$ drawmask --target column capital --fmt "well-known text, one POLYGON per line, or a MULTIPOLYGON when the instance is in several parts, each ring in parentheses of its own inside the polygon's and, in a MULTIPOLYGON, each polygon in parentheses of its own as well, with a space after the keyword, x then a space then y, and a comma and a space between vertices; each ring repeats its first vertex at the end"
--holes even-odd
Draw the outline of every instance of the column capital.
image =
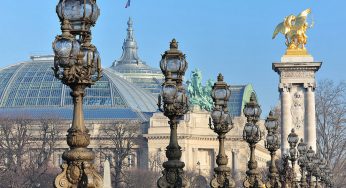
POLYGON ((292 89, 292 84, 290 83, 280 83, 278 89, 279 87, 279 92, 290 92, 291 87, 292 89))
POLYGON ((232 153, 236 153, 235 154, 239 153, 239 149, 235 148, 233 150, 232 148, 232 153))
POLYGON ((306 91, 314 91, 316 87, 316 83, 315 82, 313 83, 304 83, 303 87, 306 89, 308 90, 306 91))

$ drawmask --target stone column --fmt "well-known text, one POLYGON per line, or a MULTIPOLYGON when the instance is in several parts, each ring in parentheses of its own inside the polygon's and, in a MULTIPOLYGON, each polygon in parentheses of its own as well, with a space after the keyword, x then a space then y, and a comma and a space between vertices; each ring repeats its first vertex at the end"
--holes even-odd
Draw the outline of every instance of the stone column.
POLYGON ((238 166, 239 160, 238 162, 238 157, 239 149, 232 149, 232 173, 234 180, 237 180, 238 176, 239 167, 238 166))
POLYGON ((306 87, 305 98, 306 102, 305 115, 305 119, 306 119, 304 127, 304 140, 309 148, 310 145, 315 152, 316 150, 316 130, 315 103, 315 95, 314 91, 315 87, 315 84, 311 83, 307 83, 309 84, 304 84, 305 89, 306 87))
POLYGON ((111 175, 110 168, 110 164, 107 158, 104 163, 104 174, 103 179, 104 183, 103 188, 110 188, 112 187, 111 182, 111 175))
POLYGON ((292 119, 290 110, 291 108, 291 102, 290 85, 286 84, 280 84, 279 88, 280 92, 281 100, 281 154, 284 154, 288 152, 289 146, 287 139, 290 132, 292 128, 292 119))
POLYGON ((198 172, 197 169, 198 171, 197 166, 198 158, 197 160, 198 155, 197 157, 198 148, 192 148, 192 152, 193 160, 192 168, 197 172, 198 172))

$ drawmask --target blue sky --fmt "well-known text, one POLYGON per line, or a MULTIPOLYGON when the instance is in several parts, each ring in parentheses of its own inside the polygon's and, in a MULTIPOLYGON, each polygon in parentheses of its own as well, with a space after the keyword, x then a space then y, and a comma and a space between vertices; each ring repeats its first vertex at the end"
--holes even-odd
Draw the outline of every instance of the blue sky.
MULTIPOLYGON (((198 68, 202 71, 204 79, 215 78, 219 72, 223 73, 227 82, 231 84, 241 84, 252 83, 259 97, 263 110, 264 116, 268 114, 270 107, 275 105, 279 98, 278 87, 278 75, 271 69, 272 63, 279 61, 285 50, 284 39, 282 35, 275 40, 271 39, 272 33, 276 25, 286 16, 292 13, 296 14, 307 8, 311 8, 315 23, 314 28, 308 31, 308 50, 314 57, 316 61, 323 61, 323 65, 317 75, 317 80, 329 78, 337 82, 346 79, 345 69, 346 39, 345 33, 346 25, 346 1, 339 0, 327 1, 297 0, 264 0, 260 1, 210 0, 160 0, 131 0, 131 7, 124 9, 127 0, 99 0, 98 4, 101 10, 101 15, 93 31, 93 42, 101 53, 103 67, 109 67, 115 59, 120 58, 122 51, 122 42, 126 35, 126 23, 129 16, 133 17, 135 34, 139 48, 139 56, 151 66, 157 67, 162 53, 167 49, 172 38, 176 38, 179 42, 179 47, 186 55, 189 63, 188 76, 193 69, 198 68)), ((4 67, 20 61, 28 60, 30 55, 52 54, 51 44, 55 36, 60 33, 60 26, 55 11, 55 6, 58 1, 50 0, 17 1, 9 0, 2 0, 0 8, 0 21, 1 25, 0 34, 1 43, 0 48, 1 55, 0 68, 4 67)))

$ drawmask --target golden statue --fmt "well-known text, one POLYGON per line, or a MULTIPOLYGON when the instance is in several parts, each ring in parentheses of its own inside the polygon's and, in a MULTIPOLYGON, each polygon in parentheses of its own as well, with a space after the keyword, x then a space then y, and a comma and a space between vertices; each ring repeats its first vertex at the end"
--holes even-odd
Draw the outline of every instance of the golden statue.
POLYGON ((285 17, 284 21, 277 25, 273 34, 272 38, 274 39, 278 33, 283 33, 281 34, 285 35, 286 41, 287 50, 285 55, 308 55, 307 51, 305 47, 305 46, 307 42, 307 35, 305 34, 307 29, 312 27, 313 26, 313 22, 309 25, 307 21, 307 16, 311 13, 311 9, 309 8, 300 13, 300 14, 296 16, 292 14, 286 17, 285 17))

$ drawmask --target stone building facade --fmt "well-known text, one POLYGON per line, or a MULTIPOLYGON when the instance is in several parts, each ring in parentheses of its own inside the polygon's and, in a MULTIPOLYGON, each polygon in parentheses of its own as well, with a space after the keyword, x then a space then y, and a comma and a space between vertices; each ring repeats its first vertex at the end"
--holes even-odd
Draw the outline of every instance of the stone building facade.
MULTIPOLYGON (((211 130, 208 125, 210 114, 209 112, 202 110, 195 106, 191 111, 186 114, 179 124, 178 129, 178 142, 182 149, 182 156, 181 160, 185 162, 185 170, 189 171, 193 171, 197 173, 201 172, 202 175, 209 177, 213 172, 214 167, 216 167, 215 159, 218 152, 219 144, 216 133, 211 130)), ((228 164, 232 170, 232 174, 237 177, 243 176, 247 168, 247 162, 249 159, 249 149, 248 144, 242 139, 243 129, 247 119, 243 116, 233 117, 234 128, 227 134, 225 145, 226 153, 229 159, 228 164)), ((166 160, 165 153, 166 147, 169 142, 169 127, 167 123, 168 119, 161 113, 159 112, 154 114, 152 118, 150 118, 150 126, 147 134, 143 135, 148 139, 148 154, 149 168, 159 170, 161 169, 150 165, 159 165, 166 160)), ((263 140, 257 144, 256 151, 256 158, 259 168, 266 168, 270 157, 264 146, 264 142, 263 140)), ((264 131, 263 120, 259 122, 261 130, 264 131)))

